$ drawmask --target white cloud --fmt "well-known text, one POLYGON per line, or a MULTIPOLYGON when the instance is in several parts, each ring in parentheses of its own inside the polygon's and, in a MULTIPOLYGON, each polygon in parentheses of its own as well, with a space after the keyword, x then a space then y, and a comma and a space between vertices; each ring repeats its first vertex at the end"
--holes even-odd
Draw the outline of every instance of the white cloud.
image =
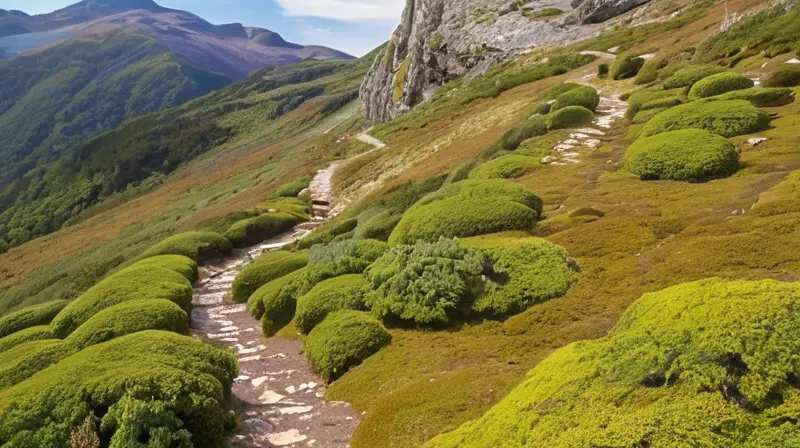
POLYGON ((276 0, 283 9, 285 14, 291 16, 297 16, 316 17, 347 21, 360 20, 390 20, 399 21, 406 0, 276 0))

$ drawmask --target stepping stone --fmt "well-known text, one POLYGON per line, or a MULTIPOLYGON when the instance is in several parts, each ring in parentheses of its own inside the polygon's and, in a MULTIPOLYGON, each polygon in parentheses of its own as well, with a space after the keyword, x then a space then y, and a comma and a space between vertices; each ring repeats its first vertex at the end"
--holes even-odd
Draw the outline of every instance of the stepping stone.
POLYGON ((266 434, 267 441, 273 445, 278 446, 286 446, 305 441, 309 438, 302 434, 296 429, 290 429, 290 430, 279 433, 266 434))
POLYGON ((259 397, 259 401, 263 404, 277 404, 286 397, 271 390, 267 390, 259 397))

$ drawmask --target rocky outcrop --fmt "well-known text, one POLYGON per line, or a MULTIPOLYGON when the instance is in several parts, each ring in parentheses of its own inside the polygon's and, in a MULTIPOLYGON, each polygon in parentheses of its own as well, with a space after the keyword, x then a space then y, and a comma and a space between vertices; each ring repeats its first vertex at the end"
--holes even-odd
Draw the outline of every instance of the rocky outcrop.
POLYGON ((637 7, 647 3, 652 0, 573 0, 572 5, 575 9, 568 21, 572 23, 588 24, 593 23, 601 23, 623 14, 637 7))
POLYGON ((372 123, 379 123, 394 118, 429 98, 446 82, 461 76, 471 76, 482 73, 497 63, 514 57, 535 47, 566 44, 594 36, 602 29, 588 20, 608 16, 623 10, 627 10, 649 0, 541 0, 533 1, 485 0, 407 0, 401 21, 386 47, 376 59, 361 88, 361 97, 365 115, 372 123), (576 13, 587 20, 575 20, 575 13, 585 7, 587 12, 576 13), (571 5, 571 1, 577 2, 578 11, 571 5), (583 3, 597 4, 592 8, 583 3))

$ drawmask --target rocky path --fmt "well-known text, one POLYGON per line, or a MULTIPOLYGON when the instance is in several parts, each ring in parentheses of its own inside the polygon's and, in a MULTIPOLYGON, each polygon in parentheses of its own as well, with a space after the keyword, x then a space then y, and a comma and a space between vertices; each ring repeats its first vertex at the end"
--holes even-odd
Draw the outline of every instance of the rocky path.
POLYGON ((381 141, 374 137, 368 134, 371 129, 369 129, 356 136, 357 139, 365 143, 372 145, 376 149, 384 149, 387 145, 381 141))
POLYGON ((298 225, 292 231, 253 247, 236 251, 230 258, 201 267, 201 278, 196 287, 193 301, 192 324, 193 334, 215 345, 233 349, 239 357, 239 375, 232 388, 234 404, 239 420, 239 430, 231 442, 232 447, 347 447, 360 417, 347 403, 324 401, 324 382, 311 371, 301 351, 302 342, 277 337, 265 338, 260 331, 260 322, 249 315, 245 304, 230 303, 229 298, 232 284, 238 273, 261 253, 278 249, 301 238, 325 221, 333 198, 332 177, 340 163, 335 163, 318 172, 311 183, 310 190, 315 216, 312 221, 298 225))

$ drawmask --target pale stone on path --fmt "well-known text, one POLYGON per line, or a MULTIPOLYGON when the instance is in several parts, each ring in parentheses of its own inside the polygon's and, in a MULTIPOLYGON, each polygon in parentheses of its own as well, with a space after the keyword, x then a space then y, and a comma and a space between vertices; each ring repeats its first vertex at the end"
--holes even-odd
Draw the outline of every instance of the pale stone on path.
POLYGON ((259 401, 264 404, 275 404, 281 401, 281 400, 286 397, 271 390, 267 390, 259 397, 259 401))

